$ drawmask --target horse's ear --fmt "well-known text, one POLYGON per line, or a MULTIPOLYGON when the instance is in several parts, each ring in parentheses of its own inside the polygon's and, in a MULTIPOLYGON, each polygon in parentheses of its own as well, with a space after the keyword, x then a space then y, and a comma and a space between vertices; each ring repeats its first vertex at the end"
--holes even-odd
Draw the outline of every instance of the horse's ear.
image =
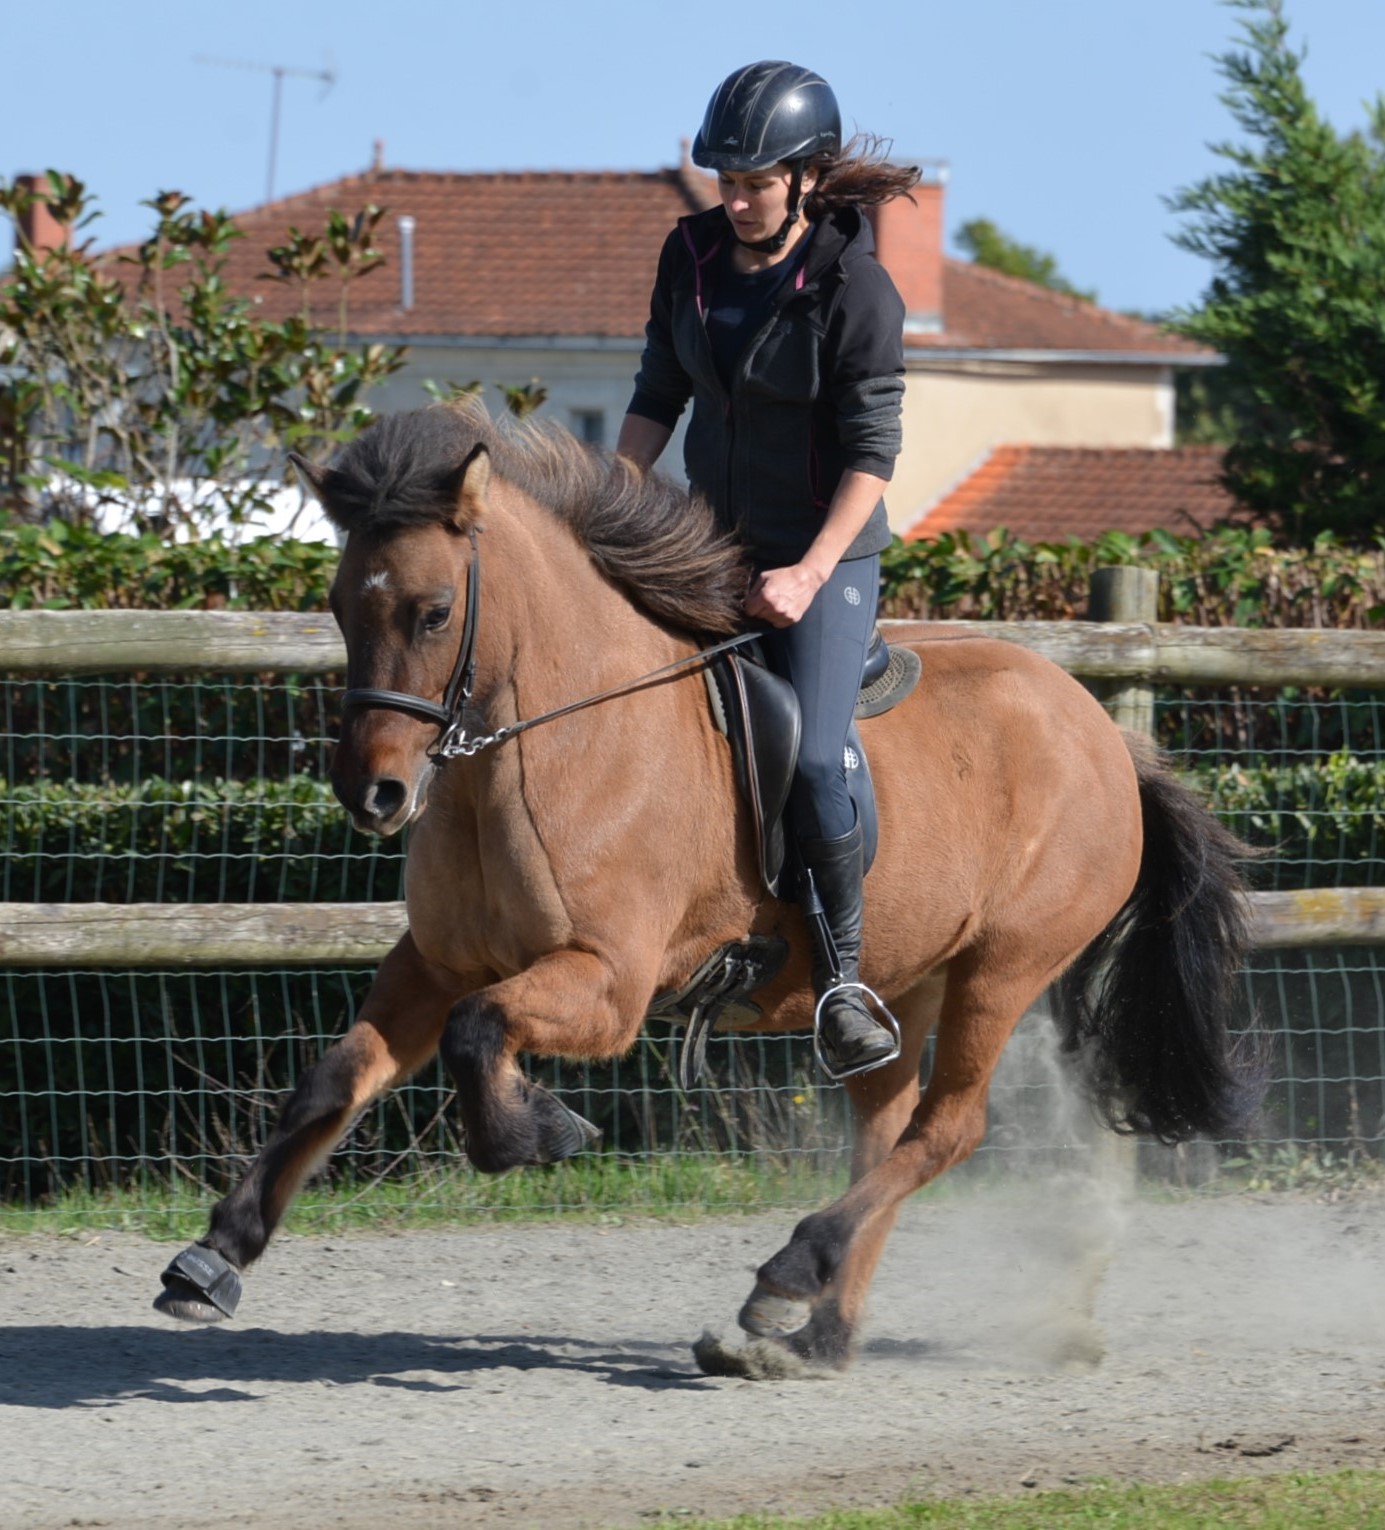
POLYGON ((296 452, 288 452, 288 460, 305 486, 319 502, 325 505, 328 497, 332 472, 330 468, 316 466, 296 452))
POLYGON ((445 493, 455 501, 454 517, 458 525, 465 528, 478 524, 486 509, 486 499, 490 478, 490 465, 489 452, 483 443, 477 443, 460 465, 447 476, 442 486, 445 493))

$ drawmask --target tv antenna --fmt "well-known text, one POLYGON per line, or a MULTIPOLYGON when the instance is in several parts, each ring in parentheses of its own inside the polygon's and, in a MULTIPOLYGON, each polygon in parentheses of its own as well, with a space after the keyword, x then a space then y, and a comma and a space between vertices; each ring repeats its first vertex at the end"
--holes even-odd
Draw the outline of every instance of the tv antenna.
POLYGON ((199 55, 195 55, 192 62, 221 67, 235 68, 264 73, 270 73, 273 77, 272 103, 266 201, 273 201, 280 117, 280 109, 283 79, 287 76, 310 78, 322 81, 325 87, 319 99, 323 99, 336 81, 336 74, 330 64, 324 71, 199 55))

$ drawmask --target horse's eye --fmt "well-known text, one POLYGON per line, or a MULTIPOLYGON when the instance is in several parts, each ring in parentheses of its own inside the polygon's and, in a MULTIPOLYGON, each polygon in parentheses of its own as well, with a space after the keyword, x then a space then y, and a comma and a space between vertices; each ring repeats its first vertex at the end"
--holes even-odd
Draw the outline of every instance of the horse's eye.
POLYGON ((445 627, 450 617, 452 608, 448 605, 440 605, 429 609, 424 617, 423 624, 427 631, 437 631, 445 627))

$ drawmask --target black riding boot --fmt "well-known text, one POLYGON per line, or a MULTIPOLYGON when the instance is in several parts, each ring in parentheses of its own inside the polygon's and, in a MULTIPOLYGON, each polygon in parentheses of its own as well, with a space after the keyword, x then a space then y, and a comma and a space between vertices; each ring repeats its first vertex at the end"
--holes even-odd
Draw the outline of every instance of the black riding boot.
POLYGON ((897 1037, 874 1017, 859 987, 859 959, 864 910, 863 834, 859 822, 848 834, 834 839, 799 839, 799 852, 813 883, 836 952, 835 969, 809 894, 803 901, 813 945, 812 977, 815 995, 822 1001, 818 1027, 818 1044, 828 1072, 835 1078, 872 1069, 892 1059, 898 1051, 897 1037))

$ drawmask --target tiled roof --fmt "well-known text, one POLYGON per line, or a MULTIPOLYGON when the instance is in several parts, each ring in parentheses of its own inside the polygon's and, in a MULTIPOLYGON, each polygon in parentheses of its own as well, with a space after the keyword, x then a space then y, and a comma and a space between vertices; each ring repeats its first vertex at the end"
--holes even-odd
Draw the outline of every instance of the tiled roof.
POLYGON ((1001 527, 1028 541, 1059 541, 1071 536, 1087 541, 1110 529, 1134 534, 1157 528, 1182 533, 1226 519, 1236 508, 1234 499, 1217 482, 1223 449, 1216 446, 1192 446, 1175 449, 1095 448, 1011 445, 995 448, 975 471, 948 492, 906 533, 906 538, 932 537, 948 531, 964 531, 977 536, 1001 527))
POLYGON ((923 348, 985 349, 1114 353, 1167 356, 1170 362, 1212 361, 1214 353, 1151 324, 972 263, 948 258, 943 267, 943 333, 908 337, 911 345, 923 348))
MULTIPOLYGON (((268 279, 264 250, 283 241, 291 223, 306 233, 319 231, 332 208, 350 217, 370 203, 388 209, 375 234, 386 263, 352 284, 348 322, 353 333, 466 336, 638 336, 643 333, 659 248, 677 218, 696 208, 677 170, 614 173, 546 172, 456 174, 384 170, 346 178, 248 211, 234 219, 246 236, 235 247, 225 275, 233 290, 261 295, 265 317, 282 317, 299 308, 300 296, 290 285, 268 279), (401 214, 414 217, 414 304, 406 313, 400 306, 400 238, 396 220, 401 214)), ((312 288, 314 318, 334 324, 337 298, 333 282, 323 281, 312 288)))
MULTIPOLYGON (((301 308, 301 295, 294 287, 271 279, 264 251, 284 241, 292 224, 307 234, 321 231, 331 209, 351 217, 371 202, 387 210, 375 237, 386 263, 352 285, 348 327, 358 335, 505 337, 542 336, 639 338, 643 333, 659 249, 677 217, 716 203, 715 183, 685 160, 681 167, 648 172, 537 172, 457 173, 378 169, 357 174, 239 213, 234 220, 246 236, 235 244, 225 272, 231 290, 260 297, 265 318, 281 318, 301 308), (414 217, 414 303, 408 311, 401 309, 399 216, 414 217)), ((1175 360, 1210 359, 1210 354, 1152 326, 967 263, 946 259, 943 274, 943 333, 908 337, 911 347, 1155 355, 1175 360)), ((311 288, 312 316, 325 325, 336 325, 338 294, 330 279, 311 288)))

